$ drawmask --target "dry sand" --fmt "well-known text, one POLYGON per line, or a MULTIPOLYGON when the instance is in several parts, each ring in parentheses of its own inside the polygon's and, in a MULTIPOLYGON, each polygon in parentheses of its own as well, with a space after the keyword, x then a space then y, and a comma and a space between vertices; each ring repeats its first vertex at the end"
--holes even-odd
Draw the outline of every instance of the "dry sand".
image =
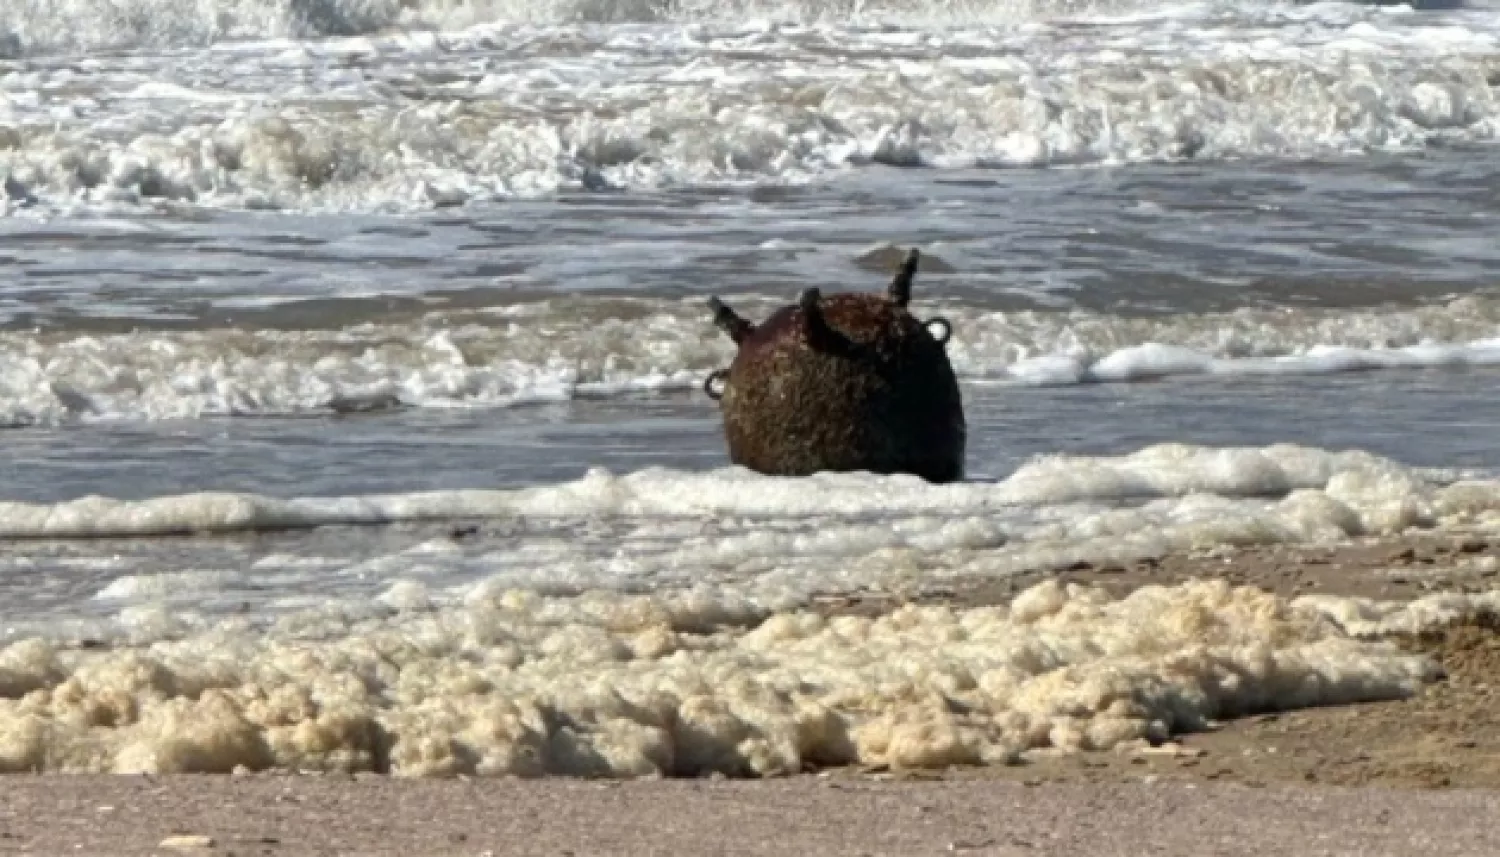
MULTIPOLYGON (((403 781, 374 776, 116 777, 17 776, 3 779, 0 853, 127 855, 190 851, 221 854, 906 854, 1459 855, 1500 853, 1500 721, 1495 709, 1500 678, 1500 627, 1488 619, 1402 643, 1435 655, 1448 677, 1410 700, 1246 718, 1144 753, 1099 753, 1038 759, 1019 766, 917 773, 845 769, 768 782, 403 781)), ((1174 557, 1124 568, 1071 568, 1062 577, 1122 590, 1213 575, 1286 594, 1327 593, 1403 600, 1433 591, 1496 589, 1500 541, 1420 537, 1331 548, 1271 548, 1174 557)), ((914 597, 973 604, 1000 601, 1034 579, 930 589, 914 597)), ((824 598, 830 612, 887 610, 896 599, 886 594, 824 598)))

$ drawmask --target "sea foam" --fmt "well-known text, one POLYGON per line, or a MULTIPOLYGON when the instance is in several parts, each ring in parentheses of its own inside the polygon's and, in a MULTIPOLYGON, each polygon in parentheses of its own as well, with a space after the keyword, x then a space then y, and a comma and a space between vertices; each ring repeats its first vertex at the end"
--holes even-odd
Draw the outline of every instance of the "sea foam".
MULTIPOLYGON (((697 389, 706 375, 732 360, 733 348, 708 322, 700 300, 566 298, 465 313, 432 313, 416 320, 363 324, 329 330, 206 329, 190 331, 146 330, 124 333, 0 331, 0 425, 58 424, 73 421, 181 419, 230 416, 272 416, 378 410, 392 407, 491 408, 579 398, 610 398, 697 389)), ((1140 317, 1088 312, 1000 312, 950 303, 933 306, 955 325, 948 352, 962 381, 1032 386, 1131 382, 1180 375, 1319 375, 1355 372, 1500 364, 1500 311, 1492 298, 1471 296, 1426 306, 1356 310, 1293 309, 1140 317)), ((778 301, 768 296, 741 296, 734 302, 752 317, 763 317, 778 301)))

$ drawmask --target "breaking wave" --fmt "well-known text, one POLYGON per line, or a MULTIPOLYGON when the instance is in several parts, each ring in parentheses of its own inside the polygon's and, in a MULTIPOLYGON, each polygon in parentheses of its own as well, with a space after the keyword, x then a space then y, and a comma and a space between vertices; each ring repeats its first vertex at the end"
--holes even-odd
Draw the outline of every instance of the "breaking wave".
MULTIPOLYGON (((584 397, 615 397, 695 389, 708 373, 729 363, 733 348, 711 325, 699 300, 560 299, 482 311, 446 312, 403 323, 365 324, 330 330, 143 330, 126 333, 0 331, 0 424, 13 426, 95 420, 291 415, 404 407, 500 407, 584 397)), ((1019 385, 1119 383, 1190 374, 1333 374, 1352 371, 1500 364, 1500 302, 1469 295, 1443 304, 1404 309, 1336 310, 1250 310, 1151 318, 1084 312, 999 312, 959 306, 937 307, 955 325, 948 351, 962 380, 1019 385)), ((735 302, 751 317, 763 317, 778 299, 740 297, 735 302)))
POLYGON ((0 32, 20 59, 0 80, 0 163, 5 211, 68 212, 78 207, 190 204, 216 208, 309 211, 409 211, 584 190, 594 192, 807 182, 856 168, 915 167, 945 170, 1259 157, 1299 159, 1488 142, 1500 127, 1500 104, 1490 83, 1500 77, 1500 50, 1493 22, 1474 17, 1446 26, 1339 4, 1153 7, 1151 19, 1118 18, 1083 26, 999 26, 986 20, 1026 21, 1026 5, 903 7, 858 4, 791 6, 792 18, 828 17, 825 26, 753 24, 756 13, 673 4, 670 15, 703 22, 580 28, 555 22, 574 16, 629 19, 664 14, 655 4, 542 5, 475 2, 199 0, 112 2, 30 0, 0 7, 0 32), (93 56, 82 63, 28 55, 56 51, 94 52, 103 47, 200 45, 231 38, 258 41, 163 56, 93 56), (969 20, 949 27, 923 29, 922 15, 969 20), (889 12, 905 23, 871 24, 889 12), (494 24, 536 18, 550 25, 494 24), (342 38, 297 41, 321 33, 342 38))
POLYGON ((106 49, 190 47, 237 40, 302 39, 383 35, 399 31, 454 31, 481 25, 750 21, 769 20, 805 23, 867 21, 1010 23, 1046 16, 1110 13, 1156 6, 1144 0, 948 0, 915 4, 889 0, 758 0, 731 3, 725 0, 11 0, 0 11, 0 34, 8 33, 11 54, 32 55, 65 51, 85 52, 106 49))

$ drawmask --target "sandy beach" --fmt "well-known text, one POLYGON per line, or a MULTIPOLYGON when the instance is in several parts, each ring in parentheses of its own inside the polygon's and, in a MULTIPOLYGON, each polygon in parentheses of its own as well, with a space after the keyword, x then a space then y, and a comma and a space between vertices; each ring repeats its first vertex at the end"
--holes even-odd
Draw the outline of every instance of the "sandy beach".
MULTIPOLYGON (((375 775, 314 775, 277 771, 228 776, 11 776, 5 780, 0 852, 39 854, 666 854, 1390 854, 1491 854, 1500 848, 1492 820, 1500 804, 1500 733, 1496 729, 1494 677, 1500 674, 1500 634, 1494 617, 1482 616, 1396 643, 1436 658, 1446 676, 1409 700, 1271 713, 1228 721, 1153 748, 1032 756, 1018 764, 933 771, 837 768, 763 781, 397 779, 375 775)), ((1285 595, 1317 593, 1401 600, 1444 591, 1490 590, 1500 543, 1449 534, 1321 547, 1224 549, 1113 568, 1077 567, 1062 576, 1117 591, 1212 575, 1285 595)), ((973 605, 1002 602, 1027 580, 915 592, 830 596, 820 601, 829 612, 880 613, 912 599, 973 605)))
POLYGON ((0 0, 0 855, 1253 855, 1500 855, 1500 276, 1500 0, 0 0))
POLYGON ((865 782, 809 777, 767 782, 404 782, 292 777, 143 779, 46 777, 6 783, 4 853, 126 855, 198 853, 249 855, 647 855, 655 854, 802 855, 1249 855, 1490 855, 1500 846, 1493 822, 1500 798, 1487 791, 1412 792, 1379 787, 1358 790, 1177 783, 1053 784, 1036 787, 997 781, 865 782))

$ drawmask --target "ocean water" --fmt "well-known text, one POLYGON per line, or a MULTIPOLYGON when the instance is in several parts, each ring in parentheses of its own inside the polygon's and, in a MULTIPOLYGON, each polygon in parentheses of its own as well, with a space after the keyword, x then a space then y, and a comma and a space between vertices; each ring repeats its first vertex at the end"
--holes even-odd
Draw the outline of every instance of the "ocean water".
POLYGON ((0 18, 0 771, 229 771, 238 766, 445 775, 773 775, 844 762, 939 767, 1148 743, 1241 712, 1401 696, 1434 676, 1432 665, 1387 646, 1381 637, 1499 606, 1494 595, 1434 596, 1410 606, 1235 591, 1213 580, 1111 596, 1043 582, 999 608, 904 607, 882 617, 824 617, 817 608, 831 594, 917 595, 973 578, 1269 543, 1329 543, 1419 529, 1500 532, 1500 145, 1500 6, 1491 0, 1418 4, 1100 0, 784 0, 10 0, 0 18), (829 291, 882 289, 908 246, 924 251, 913 311, 947 318, 970 427, 967 482, 945 486, 859 473, 773 480, 730 467, 703 379, 733 357, 704 303, 713 294, 758 319, 811 285, 829 291))

